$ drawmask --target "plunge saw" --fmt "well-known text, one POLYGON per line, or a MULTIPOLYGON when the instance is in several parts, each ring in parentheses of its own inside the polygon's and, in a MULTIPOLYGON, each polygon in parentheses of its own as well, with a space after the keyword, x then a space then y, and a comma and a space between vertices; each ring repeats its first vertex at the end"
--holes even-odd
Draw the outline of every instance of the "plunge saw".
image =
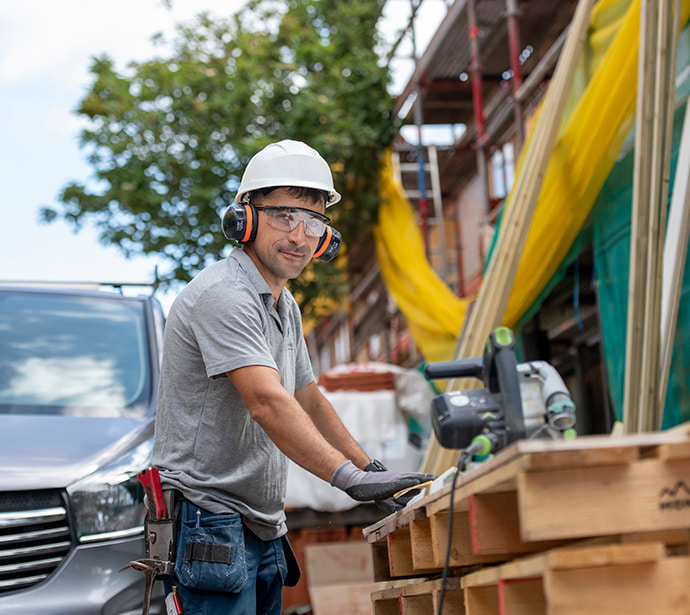
POLYGON ((517 364, 515 352, 515 341, 512 331, 506 327, 500 327, 490 333, 482 357, 463 359, 426 364, 425 376, 431 380, 472 377, 482 381, 485 388, 470 390, 445 392, 432 401, 431 421, 438 443, 445 448, 471 450, 473 454, 494 453, 517 440, 528 438, 563 438, 574 437, 575 407, 571 396, 557 370, 546 361, 535 361, 517 364))

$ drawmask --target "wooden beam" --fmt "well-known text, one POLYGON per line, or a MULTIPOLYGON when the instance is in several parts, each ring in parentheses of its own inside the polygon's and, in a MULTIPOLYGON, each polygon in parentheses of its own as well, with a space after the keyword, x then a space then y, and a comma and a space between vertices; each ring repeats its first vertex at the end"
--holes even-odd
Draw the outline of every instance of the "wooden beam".
POLYGON ((672 127, 680 4, 676 2, 674 18, 674 0, 641 0, 637 114, 632 208, 625 379, 624 388, 624 431, 628 433, 651 431, 659 428, 663 411, 659 403, 661 288, 663 238, 666 227, 666 220, 672 127))
POLYGON ((659 392, 659 406, 663 409, 665 405, 679 306, 690 234, 690 104, 687 103, 675 177, 673 194, 667 226, 664 250, 664 273, 662 279, 661 365, 659 392))

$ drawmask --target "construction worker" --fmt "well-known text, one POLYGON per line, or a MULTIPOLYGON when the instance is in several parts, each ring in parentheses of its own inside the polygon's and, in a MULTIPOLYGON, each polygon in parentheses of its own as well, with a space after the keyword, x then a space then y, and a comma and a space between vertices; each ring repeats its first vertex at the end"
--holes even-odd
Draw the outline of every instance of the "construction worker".
POLYGON ((349 433, 316 385, 302 333, 300 309, 284 284, 298 276, 313 257, 331 260, 340 248, 340 236, 325 215, 326 209, 340 200, 327 162, 313 149, 302 142, 287 140, 269 145, 250 159, 234 202, 223 215, 225 236, 241 244, 223 261, 210 265, 183 289, 171 307, 166 326, 153 455, 164 489, 180 494, 179 528, 173 580, 185 614, 280 614, 282 585, 295 585, 301 573, 287 540, 284 508, 288 458, 358 501, 377 501, 392 510, 401 505, 391 498, 398 491, 433 478, 426 474, 390 472, 366 454, 349 433))

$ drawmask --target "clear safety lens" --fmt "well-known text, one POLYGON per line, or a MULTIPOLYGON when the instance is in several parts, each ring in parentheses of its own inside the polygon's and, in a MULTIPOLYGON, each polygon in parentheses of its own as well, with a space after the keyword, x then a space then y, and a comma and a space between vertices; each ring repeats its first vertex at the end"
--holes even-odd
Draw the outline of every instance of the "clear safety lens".
POLYGON ((320 237, 324 234, 326 225, 331 221, 327 217, 307 209, 275 206, 277 207, 271 207, 255 206, 255 210, 265 211, 268 216, 268 221, 270 225, 277 229, 285 232, 289 232, 293 230, 303 221, 305 234, 312 237, 320 237))

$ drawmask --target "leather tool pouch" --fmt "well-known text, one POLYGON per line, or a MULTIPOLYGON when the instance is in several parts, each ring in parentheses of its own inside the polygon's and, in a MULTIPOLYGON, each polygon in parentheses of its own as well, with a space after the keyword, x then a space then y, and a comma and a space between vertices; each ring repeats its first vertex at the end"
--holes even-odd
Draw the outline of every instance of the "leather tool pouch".
MULTIPOLYGON (((171 563, 175 561, 176 551, 176 537, 178 529, 179 503, 176 503, 175 492, 169 491, 165 492, 167 509, 171 512, 171 517, 166 519, 152 519, 147 515, 145 521, 145 536, 146 558, 171 563)), ((158 574, 163 577, 169 576, 158 574)))

